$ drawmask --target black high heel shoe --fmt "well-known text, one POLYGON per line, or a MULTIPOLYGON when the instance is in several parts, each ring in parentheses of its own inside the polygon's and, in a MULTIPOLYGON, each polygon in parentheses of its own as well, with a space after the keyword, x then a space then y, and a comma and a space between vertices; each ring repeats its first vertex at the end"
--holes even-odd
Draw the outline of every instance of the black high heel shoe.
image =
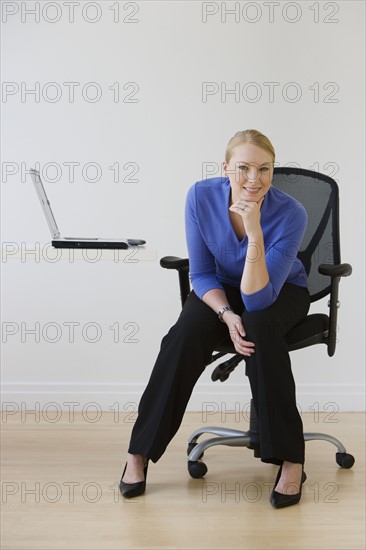
POLYGON ((301 499, 302 485, 307 478, 306 473, 304 472, 304 468, 302 465, 302 475, 301 479, 300 490, 298 493, 289 495, 277 492, 275 489, 280 478, 282 473, 282 465, 278 472, 271 495, 270 500, 271 505, 275 508, 282 508, 290 506, 298 503, 301 499))
POLYGON ((120 492, 124 498, 131 498, 135 497, 140 496, 145 493, 146 487, 146 482, 148 466, 148 462, 145 463, 144 470, 144 477, 145 477, 144 481, 133 483, 126 483, 122 481, 124 475, 127 467, 127 462, 126 464, 119 484, 120 492))

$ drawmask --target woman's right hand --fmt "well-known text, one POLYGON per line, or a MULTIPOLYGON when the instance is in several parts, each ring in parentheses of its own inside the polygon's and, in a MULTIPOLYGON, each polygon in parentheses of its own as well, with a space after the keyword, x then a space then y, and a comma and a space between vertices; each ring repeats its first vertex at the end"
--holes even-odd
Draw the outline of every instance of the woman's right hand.
POLYGON ((230 337, 237 352, 245 356, 251 356, 255 351, 254 346, 256 345, 252 342, 248 341, 244 339, 246 335, 245 329, 243 325, 241 317, 233 312, 229 310, 223 314, 223 320, 229 329, 230 337))

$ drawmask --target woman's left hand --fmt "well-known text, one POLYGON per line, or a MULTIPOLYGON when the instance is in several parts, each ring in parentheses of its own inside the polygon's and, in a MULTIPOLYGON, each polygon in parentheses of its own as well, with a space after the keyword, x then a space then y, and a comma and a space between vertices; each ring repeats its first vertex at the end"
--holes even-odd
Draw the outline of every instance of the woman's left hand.
POLYGON ((252 201, 240 200, 234 203, 230 206, 230 210, 240 215, 243 221, 244 227, 247 235, 255 234, 261 229, 260 222, 260 209, 264 199, 263 196, 257 203, 252 201))

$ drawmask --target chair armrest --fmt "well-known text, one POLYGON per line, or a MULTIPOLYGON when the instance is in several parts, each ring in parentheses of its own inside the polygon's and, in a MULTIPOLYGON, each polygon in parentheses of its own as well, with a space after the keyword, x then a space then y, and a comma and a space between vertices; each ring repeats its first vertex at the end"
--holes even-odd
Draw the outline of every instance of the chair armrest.
POLYGON ((352 266, 346 262, 342 264, 335 265, 331 264, 320 264, 318 268, 318 273, 332 277, 345 277, 351 275, 352 271, 352 266))
POLYGON ((189 266, 189 259, 187 258, 181 258, 173 256, 166 256, 162 258, 161 257, 160 263, 161 267, 168 269, 178 269, 176 270, 184 269, 188 270, 189 266))
POLYGON ((340 306, 340 302, 338 299, 339 286, 340 278, 349 276, 352 272, 352 268, 350 264, 345 263, 336 265, 330 264, 320 264, 318 268, 318 272, 324 275, 331 277, 331 282, 330 299, 328 303, 329 309, 329 324, 327 352, 329 356, 333 356, 335 352, 337 340, 337 333, 338 329, 337 324, 338 310, 340 306))
POLYGON ((179 281, 181 303, 183 307, 186 300, 191 290, 190 286, 189 271, 189 258, 181 258, 173 256, 166 256, 160 259, 160 266, 167 269, 176 269, 178 273, 179 281))

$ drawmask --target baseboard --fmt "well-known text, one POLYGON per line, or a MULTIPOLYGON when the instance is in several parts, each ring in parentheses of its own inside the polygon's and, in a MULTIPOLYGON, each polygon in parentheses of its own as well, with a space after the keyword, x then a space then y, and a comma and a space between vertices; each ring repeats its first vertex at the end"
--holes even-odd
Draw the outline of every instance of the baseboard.
MULTIPOLYGON (((126 384, 100 383, 86 384, 15 383, 9 383, 2 386, 1 402, 2 410, 11 414, 19 411, 32 410, 51 417, 59 411, 83 411, 91 417, 100 411, 136 414, 139 401, 145 387, 143 384, 126 384)), ((328 413, 330 418, 338 412, 354 412, 365 411, 365 395, 360 385, 350 384, 303 385, 297 384, 297 401, 300 412, 311 412, 315 415, 322 413, 328 413)), ((228 384, 218 385, 212 384, 197 384, 188 405, 187 410, 201 412, 205 419, 214 414, 247 416, 251 397, 250 390, 247 384, 228 384)))

